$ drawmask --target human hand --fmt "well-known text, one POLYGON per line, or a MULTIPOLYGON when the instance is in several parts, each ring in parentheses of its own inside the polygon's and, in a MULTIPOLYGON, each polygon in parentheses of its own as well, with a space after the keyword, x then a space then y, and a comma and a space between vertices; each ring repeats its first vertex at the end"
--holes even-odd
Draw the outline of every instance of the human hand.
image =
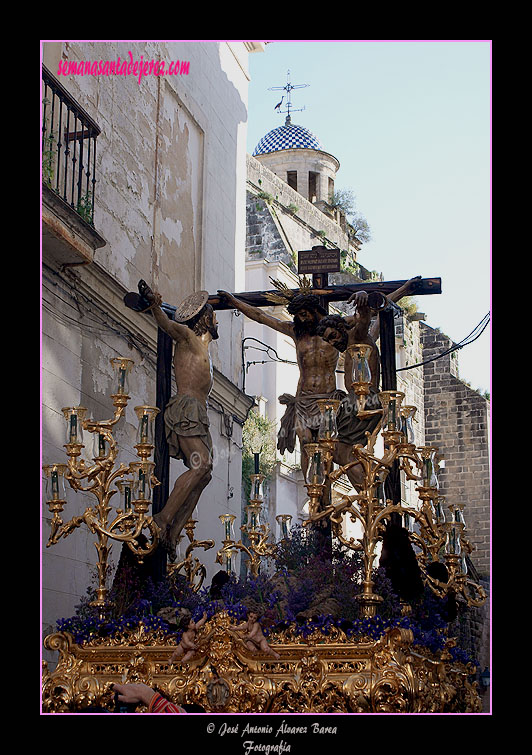
POLYGON ((148 301, 150 305, 155 306, 159 306, 162 302, 162 297, 156 290, 151 288, 144 280, 140 280, 138 286, 139 292, 143 298, 144 298, 148 301))
POLYGON ((218 290, 217 292, 222 302, 231 303, 232 303, 233 299, 232 295, 230 293, 223 290, 218 290))
POLYGON ((422 280, 422 276, 418 275, 410 279, 409 280, 406 285, 408 291, 412 291, 416 289, 418 286, 418 282, 422 280))
POLYGON ((147 685, 142 683, 116 684, 113 684, 113 689, 118 695, 118 700, 127 704, 142 703, 148 706, 154 694, 154 690, 147 685))
POLYGON ((350 296, 347 303, 353 303, 357 306, 363 307, 368 305, 368 295, 366 291, 357 291, 350 296))

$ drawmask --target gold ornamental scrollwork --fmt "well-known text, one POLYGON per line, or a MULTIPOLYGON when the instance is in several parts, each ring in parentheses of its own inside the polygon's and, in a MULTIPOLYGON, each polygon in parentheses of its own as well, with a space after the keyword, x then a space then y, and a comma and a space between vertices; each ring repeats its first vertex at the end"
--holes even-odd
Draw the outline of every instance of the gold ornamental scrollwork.
POLYGON ((48 636, 44 643, 46 649, 59 652, 59 659, 53 672, 43 663, 43 713, 79 712, 97 706, 113 711, 112 683, 128 681, 144 682, 178 705, 195 703, 207 712, 229 713, 304 712, 326 713, 330 712, 357 713, 482 712, 473 665, 454 662, 448 648, 437 657, 412 645, 413 637, 410 630, 402 628, 389 629, 378 641, 366 640, 353 641, 340 630, 327 634, 321 632, 302 638, 289 629, 270 635, 269 642, 281 657, 277 660, 260 652, 251 652, 236 631, 232 618, 223 610, 208 620, 197 633, 198 650, 191 661, 170 663, 169 659, 175 647, 175 637, 141 627, 120 638, 99 638, 78 646, 69 632, 59 632, 48 636))

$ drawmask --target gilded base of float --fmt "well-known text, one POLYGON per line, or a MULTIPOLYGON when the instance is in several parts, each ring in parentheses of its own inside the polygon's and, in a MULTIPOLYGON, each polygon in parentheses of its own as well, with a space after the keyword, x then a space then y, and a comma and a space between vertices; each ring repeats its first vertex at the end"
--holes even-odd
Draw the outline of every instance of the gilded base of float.
MULTIPOLYGON (((263 653, 251 654, 235 631, 230 617, 222 611, 207 622, 197 635, 198 651, 190 662, 169 664, 169 658, 175 646, 175 638, 140 629, 120 638, 98 638, 79 647, 67 631, 49 635, 44 642, 46 649, 60 651, 56 670, 50 673, 44 661, 43 686, 43 713, 79 712, 94 707, 115 710, 111 683, 144 682, 177 704, 195 704, 212 713, 471 713, 482 712, 482 704, 473 678, 474 667, 453 661, 447 649, 436 658, 412 647, 413 635, 409 629, 391 628, 379 641, 353 642, 338 628, 325 635, 319 630, 304 639, 289 629, 269 639, 280 656, 278 661, 263 653)), ((147 710, 139 705, 138 712, 147 710)))

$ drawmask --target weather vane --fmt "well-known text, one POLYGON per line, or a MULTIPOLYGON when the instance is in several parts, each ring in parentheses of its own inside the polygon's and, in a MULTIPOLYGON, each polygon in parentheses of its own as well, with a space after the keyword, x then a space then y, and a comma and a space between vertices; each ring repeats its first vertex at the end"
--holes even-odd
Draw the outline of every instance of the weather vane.
POLYGON ((285 125, 291 124, 290 112, 294 111, 301 111, 305 109, 305 107, 294 109, 291 102, 291 93, 293 89, 304 88, 310 86, 307 84, 299 84, 295 85, 290 82, 290 72, 288 69, 287 74, 287 84, 283 87, 270 87, 269 91, 285 91, 287 95, 283 95, 280 101, 275 105, 274 109, 281 113, 287 113, 285 125), (286 101, 285 110, 280 109, 286 96, 286 101))

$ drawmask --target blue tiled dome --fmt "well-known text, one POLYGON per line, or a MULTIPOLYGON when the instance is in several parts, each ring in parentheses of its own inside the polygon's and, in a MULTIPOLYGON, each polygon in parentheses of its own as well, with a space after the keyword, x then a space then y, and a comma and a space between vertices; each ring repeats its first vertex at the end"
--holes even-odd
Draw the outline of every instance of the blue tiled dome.
POLYGON ((301 126, 287 122, 286 124, 270 131, 260 140, 253 152, 253 156, 288 149, 300 149, 305 148, 322 150, 323 149, 318 139, 307 129, 301 126))

